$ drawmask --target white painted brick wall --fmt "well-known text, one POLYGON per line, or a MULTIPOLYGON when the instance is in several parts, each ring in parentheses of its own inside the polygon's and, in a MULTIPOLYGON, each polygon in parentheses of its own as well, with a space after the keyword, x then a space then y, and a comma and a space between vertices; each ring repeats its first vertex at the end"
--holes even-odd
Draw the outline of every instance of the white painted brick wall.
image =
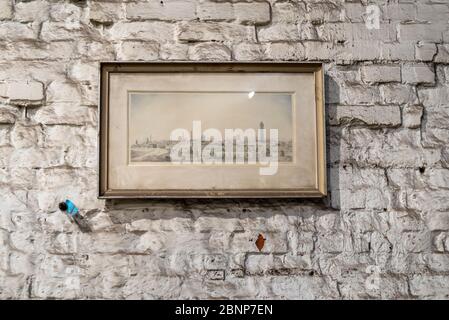
POLYGON ((380 8, 379 29, 368 27, 367 1, 226 1, 199 0, 127 1, 22 1, 0 0, 0 298, 175 298, 280 298, 383 299, 449 298, 449 59, 448 4, 443 1, 370 1, 380 8), (96 198, 97 178, 98 62, 111 60, 314 61, 325 62, 329 185, 329 197, 323 200, 245 200, 101 201, 96 198), (75 201, 93 231, 84 234, 59 211, 56 204, 67 197, 75 201), (378 270, 379 289, 365 285, 374 270, 378 270), (260 254, 254 242, 261 233, 267 242, 260 254))

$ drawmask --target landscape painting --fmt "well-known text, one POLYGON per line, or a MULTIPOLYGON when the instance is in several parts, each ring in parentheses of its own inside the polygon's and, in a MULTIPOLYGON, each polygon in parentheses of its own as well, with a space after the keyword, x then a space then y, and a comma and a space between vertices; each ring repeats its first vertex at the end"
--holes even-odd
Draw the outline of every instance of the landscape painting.
MULTIPOLYGON (((279 162, 293 162, 293 147, 294 141, 292 95, 288 93, 232 92, 129 92, 129 107, 129 163, 158 163, 170 162, 172 148, 180 141, 171 139, 172 131, 178 129, 184 129, 188 134, 189 141, 192 145, 190 152, 195 153, 193 145, 196 140, 203 149, 212 142, 203 134, 194 137, 192 125, 200 123, 202 130, 213 128, 222 134, 224 140, 214 143, 216 148, 222 149, 221 157, 225 158, 226 130, 233 129, 254 130, 256 137, 256 141, 245 140, 244 148, 240 150, 245 161, 249 160, 251 152, 257 152, 258 145, 261 141, 265 143, 268 155, 273 147, 270 132, 277 129, 277 156, 279 162)), ((236 148, 234 147, 234 159, 236 155, 236 148)))

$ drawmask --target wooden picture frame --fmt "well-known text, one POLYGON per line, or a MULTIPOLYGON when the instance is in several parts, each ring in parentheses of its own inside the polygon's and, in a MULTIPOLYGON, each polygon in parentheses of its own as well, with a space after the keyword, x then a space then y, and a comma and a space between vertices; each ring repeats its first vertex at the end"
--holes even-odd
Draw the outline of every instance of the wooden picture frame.
MULTIPOLYGON (((109 199, 126 198, 272 198, 323 197, 327 194, 326 171, 324 87, 323 65, 319 63, 269 62, 102 62, 100 66, 99 167, 99 198, 109 199), (238 122, 234 128, 249 122, 252 116, 265 117, 257 130, 264 129, 264 121, 280 124, 280 130, 287 132, 283 140, 272 145, 273 154, 280 146, 282 156, 288 160, 279 162, 276 174, 269 176, 256 176, 254 172, 261 172, 259 164, 230 165, 197 163, 175 164, 158 160, 168 158, 166 153, 173 151, 173 144, 164 138, 153 139, 152 130, 160 135, 170 128, 161 118, 178 119, 180 123, 190 117, 189 108, 198 115, 202 113, 220 128, 222 119, 238 122), (256 95, 256 99, 246 103, 245 96, 256 95)), ((201 134, 199 150, 204 153, 203 138, 201 134)), ((249 141, 243 156, 249 158, 249 141)), ((195 142, 194 137, 188 146, 195 142)))

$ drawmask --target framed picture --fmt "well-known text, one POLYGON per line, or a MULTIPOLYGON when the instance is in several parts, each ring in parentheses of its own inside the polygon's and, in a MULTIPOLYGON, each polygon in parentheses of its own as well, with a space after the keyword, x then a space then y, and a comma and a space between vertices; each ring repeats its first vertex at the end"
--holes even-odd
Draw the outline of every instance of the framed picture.
POLYGON ((194 198, 321 197, 326 195, 325 124, 324 116, 323 67, 317 63, 235 63, 231 62, 217 63, 188 62, 134 63, 108 62, 101 65, 99 198, 194 198))

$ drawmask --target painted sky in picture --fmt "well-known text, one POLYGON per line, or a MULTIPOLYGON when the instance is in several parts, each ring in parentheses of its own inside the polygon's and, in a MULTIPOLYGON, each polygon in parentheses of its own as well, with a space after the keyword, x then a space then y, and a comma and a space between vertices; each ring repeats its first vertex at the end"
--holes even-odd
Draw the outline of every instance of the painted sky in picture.
POLYGON ((181 128, 191 130, 193 121, 201 119, 203 131, 209 128, 216 128, 224 134, 224 129, 233 129, 237 128, 246 129, 250 128, 257 129, 262 121, 266 129, 278 129, 279 141, 288 141, 293 140, 292 97, 289 93, 256 93, 250 98, 247 92, 242 93, 202 92, 152 93, 138 93, 130 93, 129 106, 129 138, 132 145, 135 141, 142 142, 149 138, 154 141, 161 140, 168 140, 173 129, 181 128))

